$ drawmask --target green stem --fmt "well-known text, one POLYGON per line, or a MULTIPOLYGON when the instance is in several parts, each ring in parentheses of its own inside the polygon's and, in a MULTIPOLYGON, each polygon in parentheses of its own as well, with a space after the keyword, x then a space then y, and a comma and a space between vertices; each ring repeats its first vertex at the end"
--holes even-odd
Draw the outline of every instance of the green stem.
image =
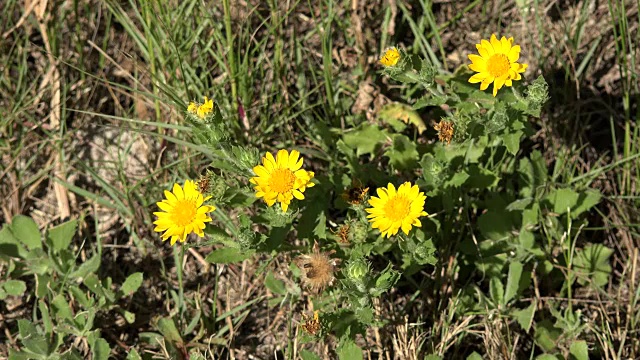
POLYGON ((179 322, 181 323, 183 318, 183 314, 185 309, 184 302, 184 297, 183 274, 183 262, 185 250, 184 246, 180 245, 180 252, 176 251, 176 247, 174 247, 174 263, 176 263, 179 288, 178 307, 180 315, 179 322))

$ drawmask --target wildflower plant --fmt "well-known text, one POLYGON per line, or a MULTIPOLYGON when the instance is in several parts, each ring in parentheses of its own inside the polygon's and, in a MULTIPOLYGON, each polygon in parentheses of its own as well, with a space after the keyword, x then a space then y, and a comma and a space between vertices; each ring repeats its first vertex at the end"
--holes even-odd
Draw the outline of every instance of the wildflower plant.
MULTIPOLYGON (((384 296, 405 276, 434 271, 447 260, 471 273, 487 274, 494 289, 505 287, 501 274, 508 261, 518 264, 508 268, 514 278, 523 274, 518 267, 530 266, 531 260, 541 257, 542 246, 535 241, 531 226, 543 213, 544 200, 551 196, 536 183, 535 170, 541 166, 535 154, 520 158, 522 140, 532 133, 530 118, 539 116, 549 93, 543 77, 527 82, 526 65, 519 62, 522 49, 511 38, 492 36, 476 45, 477 54, 469 55, 471 63, 450 73, 398 46, 385 49, 378 62, 382 75, 403 84, 404 92, 396 102, 383 106, 376 124, 353 116, 347 129, 336 129, 322 147, 325 151, 320 158, 300 147, 276 143, 269 147, 231 141, 228 114, 223 114, 206 96, 203 103, 190 102, 185 113, 197 143, 212 163, 196 184, 188 179, 183 188, 176 184, 172 192, 165 192, 166 199, 158 203, 156 227, 164 240, 185 242, 190 232, 206 238, 201 244, 217 246, 205 259, 213 263, 239 262, 259 253, 275 256, 287 252, 295 286, 267 272, 264 285, 276 296, 271 303, 301 307, 299 321, 306 342, 330 334, 338 338, 338 350, 355 346, 354 337, 368 326, 382 324, 385 319, 374 316, 373 299, 384 296), (519 199, 502 193, 513 181, 520 181, 519 199), (501 242, 500 248, 481 242, 486 239, 501 242), (484 92, 493 83, 492 93, 484 92), (472 242, 480 236, 481 244, 472 242)), ((513 285, 508 281, 502 297, 496 293, 489 306, 501 308, 513 297, 513 285)), ((479 301, 471 290, 462 295, 471 309, 479 301)), ((519 317, 522 307, 504 315, 519 317)))

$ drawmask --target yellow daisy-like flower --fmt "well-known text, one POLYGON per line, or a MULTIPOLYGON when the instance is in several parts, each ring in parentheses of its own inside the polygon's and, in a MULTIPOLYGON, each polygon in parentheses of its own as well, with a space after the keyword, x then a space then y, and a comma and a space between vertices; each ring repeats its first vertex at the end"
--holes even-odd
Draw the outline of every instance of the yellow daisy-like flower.
POLYGON ((276 202, 280 202, 283 212, 286 212, 291 201, 294 197, 299 200, 305 199, 303 193, 306 189, 315 185, 311 180, 315 173, 301 169, 303 162, 298 151, 292 150, 290 154, 288 150, 279 150, 275 158, 271 153, 267 153, 262 159, 262 165, 257 165, 252 169, 257 176, 250 179, 250 182, 255 185, 256 196, 263 199, 268 206, 272 206, 276 202))
POLYGON ((190 114, 195 114, 197 112, 198 106, 196 103, 192 102, 190 102, 189 106, 188 104, 187 112, 192 113, 190 114))
POLYGON ((156 204, 162 211, 153 213, 157 216, 154 231, 162 233, 162 240, 165 241, 170 237, 172 246, 179 240, 185 242, 187 235, 193 232, 199 236, 204 237, 203 231, 206 222, 210 222, 213 220, 206 214, 217 209, 213 206, 207 205, 203 205, 204 201, 208 200, 211 196, 204 197, 202 193, 198 190, 195 183, 190 180, 185 180, 184 188, 175 182, 172 193, 166 190, 164 192, 166 199, 156 204))
POLYGON ((213 111, 213 100, 205 96, 204 99, 204 103, 197 108, 197 115, 199 118, 203 119, 209 114, 213 111))
POLYGON ((407 236, 413 226, 421 227, 421 221, 417 218, 428 215, 424 210, 424 206, 426 198, 423 192, 420 192, 417 185, 412 186, 410 182, 405 182, 396 190, 393 184, 389 183, 387 188, 378 188, 377 193, 378 197, 372 196, 369 200, 369 204, 373 207, 365 209, 369 214, 367 217, 372 224, 372 227, 380 230, 383 236, 389 237, 398 233, 400 228, 407 236))
POLYGON ((482 39, 480 44, 476 44, 479 55, 471 54, 468 56, 472 63, 468 68, 478 73, 469 78, 469 83, 481 83, 480 89, 485 90, 493 81, 493 96, 497 96, 497 91, 505 85, 512 86, 512 80, 521 80, 521 75, 526 69, 528 65, 518 63, 521 49, 519 45, 513 46, 513 37, 507 38, 503 36, 499 41, 494 33, 489 41, 482 39))
POLYGON ((400 54, 398 50, 394 47, 387 49, 386 51, 380 59, 379 62, 386 67, 395 66, 398 62, 400 58, 400 54))

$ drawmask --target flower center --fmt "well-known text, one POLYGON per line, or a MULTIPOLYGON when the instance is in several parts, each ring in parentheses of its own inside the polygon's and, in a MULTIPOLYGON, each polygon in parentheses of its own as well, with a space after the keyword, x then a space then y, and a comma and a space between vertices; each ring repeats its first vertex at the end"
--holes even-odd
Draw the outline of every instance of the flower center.
POLYGON ((179 226, 185 226, 193 222, 197 212, 196 205, 195 201, 188 199, 177 201, 172 212, 172 219, 175 224, 179 226))
POLYGON ((487 69, 490 74, 495 77, 499 77, 507 74, 510 67, 510 63, 508 57, 504 54, 493 54, 488 60, 487 65, 487 69))
POLYGON ((409 199, 404 196, 396 195, 396 196, 388 200, 384 207, 385 214, 387 218, 393 221, 400 221, 409 215, 411 202, 409 199))
POLYGON ((271 175, 269 181, 269 185, 274 192, 280 193, 284 193, 288 192, 292 190, 296 179, 294 173, 289 169, 276 169, 271 175))

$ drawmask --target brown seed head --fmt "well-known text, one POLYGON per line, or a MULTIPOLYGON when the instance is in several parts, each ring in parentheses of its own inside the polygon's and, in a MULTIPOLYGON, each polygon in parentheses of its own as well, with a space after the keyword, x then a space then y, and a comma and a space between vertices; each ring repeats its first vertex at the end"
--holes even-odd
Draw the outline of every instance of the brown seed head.
POLYGON ((334 232, 332 231, 336 236, 338 241, 339 242, 343 244, 348 244, 349 242, 349 236, 350 226, 348 223, 344 223, 338 230, 334 232))
POLYGON ((336 252, 333 250, 326 252, 320 252, 317 242, 315 242, 312 253, 298 256, 295 260, 296 265, 302 270, 302 274, 301 278, 303 283, 313 291, 319 292, 327 286, 330 286, 334 280, 334 273, 339 262, 339 259, 333 259, 329 256, 336 252))
POLYGON ((447 145, 449 145, 451 141, 454 134, 454 126, 452 122, 441 120, 438 124, 434 125, 434 129, 439 132, 438 133, 439 140, 442 142, 447 142, 447 145))
POLYGON ((306 332, 312 335, 316 335, 320 329, 321 327, 319 320, 319 311, 315 310, 317 311, 314 311, 313 318, 308 318, 307 314, 302 314, 303 319, 305 322, 301 326, 306 332))

